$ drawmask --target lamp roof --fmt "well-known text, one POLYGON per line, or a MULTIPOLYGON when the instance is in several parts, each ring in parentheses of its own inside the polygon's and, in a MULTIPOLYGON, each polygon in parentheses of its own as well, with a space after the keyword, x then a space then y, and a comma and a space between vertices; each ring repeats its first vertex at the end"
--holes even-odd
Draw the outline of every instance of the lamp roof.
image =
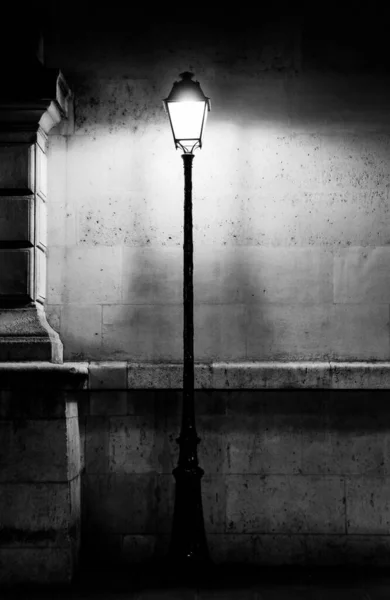
POLYGON ((198 81, 193 81, 194 74, 190 72, 184 72, 180 74, 181 81, 175 82, 169 95, 165 100, 165 102, 195 101, 200 102, 209 102, 209 98, 205 96, 198 81))

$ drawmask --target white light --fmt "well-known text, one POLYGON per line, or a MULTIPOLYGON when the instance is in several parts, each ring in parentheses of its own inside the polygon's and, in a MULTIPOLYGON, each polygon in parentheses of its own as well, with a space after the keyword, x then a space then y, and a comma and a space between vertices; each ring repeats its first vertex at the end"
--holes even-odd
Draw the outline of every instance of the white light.
MULTIPOLYGON (((202 126, 205 113, 206 103, 204 102, 190 101, 182 101, 178 102, 169 102, 169 111, 173 130, 175 138, 183 143, 183 146, 186 146, 185 140, 200 140, 202 133, 202 126)), ((189 146, 194 145, 189 143, 189 146)))

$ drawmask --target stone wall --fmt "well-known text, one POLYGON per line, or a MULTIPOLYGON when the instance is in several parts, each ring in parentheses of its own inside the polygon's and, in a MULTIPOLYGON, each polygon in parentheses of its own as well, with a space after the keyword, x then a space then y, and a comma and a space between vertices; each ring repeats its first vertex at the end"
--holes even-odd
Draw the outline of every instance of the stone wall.
MULTIPOLYGON (((206 390, 196 392, 197 424, 201 442, 199 446, 200 465, 206 470, 202 482, 205 523, 211 556, 216 563, 230 562, 269 565, 337 565, 388 566, 390 559, 389 515, 388 489, 389 483, 388 391, 254 390, 250 391, 206 390)), ((92 391, 80 427, 85 429, 85 473, 83 481, 83 547, 87 563, 95 569, 97 564, 112 568, 133 563, 162 559, 168 549, 173 511, 174 479, 171 473, 177 462, 178 450, 175 440, 180 428, 180 392, 169 390, 101 391, 92 391)))
POLYGON ((195 360, 385 360, 389 358, 389 215, 390 123, 388 78, 378 57, 371 71, 361 54, 348 52, 348 45, 327 41, 296 19, 257 25, 230 24, 186 25, 154 23, 149 19, 141 30, 129 32, 119 26, 80 27, 54 29, 45 42, 47 65, 61 65, 75 94, 74 127, 59 129, 50 137, 48 229, 49 247, 47 312, 51 325, 60 332, 67 359, 154 361, 180 361, 182 354, 182 256, 183 178, 180 153, 175 152, 168 121, 161 103, 181 71, 192 69, 212 103, 202 150, 197 152, 194 162, 195 320, 195 360))
MULTIPOLYGON (((336 365, 330 370, 323 364, 300 372, 291 365, 286 366, 284 380, 276 366, 273 376, 269 365, 258 365, 252 389, 240 389, 233 365, 209 365, 207 377, 197 370, 196 407, 200 465, 205 471, 202 483, 205 524, 211 556, 217 564, 231 562, 264 565, 338 565, 387 566, 390 560, 389 449, 388 405, 387 366, 376 381, 366 373, 364 390, 355 365, 346 365, 343 374, 336 365), (220 389, 213 389, 212 380, 220 372, 220 389)), ((168 548, 173 514, 174 484, 172 469, 177 465, 181 407, 180 377, 167 378, 168 366, 161 375, 151 365, 147 378, 140 375, 137 365, 90 363, 90 391, 78 393, 83 472, 82 505, 84 567, 112 569, 164 558, 168 548), (127 371, 128 387, 122 388, 127 371)))

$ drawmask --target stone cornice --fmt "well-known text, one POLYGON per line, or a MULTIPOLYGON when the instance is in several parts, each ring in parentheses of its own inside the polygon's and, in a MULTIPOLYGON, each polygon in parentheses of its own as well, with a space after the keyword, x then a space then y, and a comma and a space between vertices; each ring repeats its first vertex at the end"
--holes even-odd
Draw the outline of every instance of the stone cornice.
POLYGON ((57 69, 45 69, 44 67, 35 65, 24 79, 13 76, 4 79, 0 97, 0 136, 4 141, 19 142, 26 142, 26 133, 36 134, 39 130, 47 134, 55 126, 69 116, 72 99, 72 93, 61 71, 57 69))
MULTIPOLYGON (((195 364, 195 389, 227 389, 232 390, 255 389, 327 389, 331 390, 354 389, 390 389, 390 362, 270 362, 232 363, 215 362, 208 364, 195 364)), ((24 387, 35 386, 92 389, 182 389, 182 364, 134 363, 122 361, 105 361, 103 362, 81 362, 57 364, 45 362, 0 362, 0 389, 6 387, 24 387)))

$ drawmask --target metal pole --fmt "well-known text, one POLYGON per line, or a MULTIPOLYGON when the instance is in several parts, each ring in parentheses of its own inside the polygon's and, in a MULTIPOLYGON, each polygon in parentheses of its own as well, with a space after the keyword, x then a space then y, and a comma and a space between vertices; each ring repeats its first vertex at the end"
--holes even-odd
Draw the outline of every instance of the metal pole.
POLYGON ((170 553, 175 563, 180 565, 180 569, 199 565, 205 563, 209 564, 209 557, 204 525, 201 491, 201 481, 204 471, 199 467, 197 453, 197 446, 200 441, 196 431, 194 401, 194 361, 193 290, 193 234, 192 211, 192 168, 193 154, 183 154, 185 187, 184 204, 184 258, 183 287, 184 329, 183 333, 184 355, 183 394, 182 417, 180 436, 177 440, 180 447, 178 466, 172 471, 176 481, 175 502, 170 553))

